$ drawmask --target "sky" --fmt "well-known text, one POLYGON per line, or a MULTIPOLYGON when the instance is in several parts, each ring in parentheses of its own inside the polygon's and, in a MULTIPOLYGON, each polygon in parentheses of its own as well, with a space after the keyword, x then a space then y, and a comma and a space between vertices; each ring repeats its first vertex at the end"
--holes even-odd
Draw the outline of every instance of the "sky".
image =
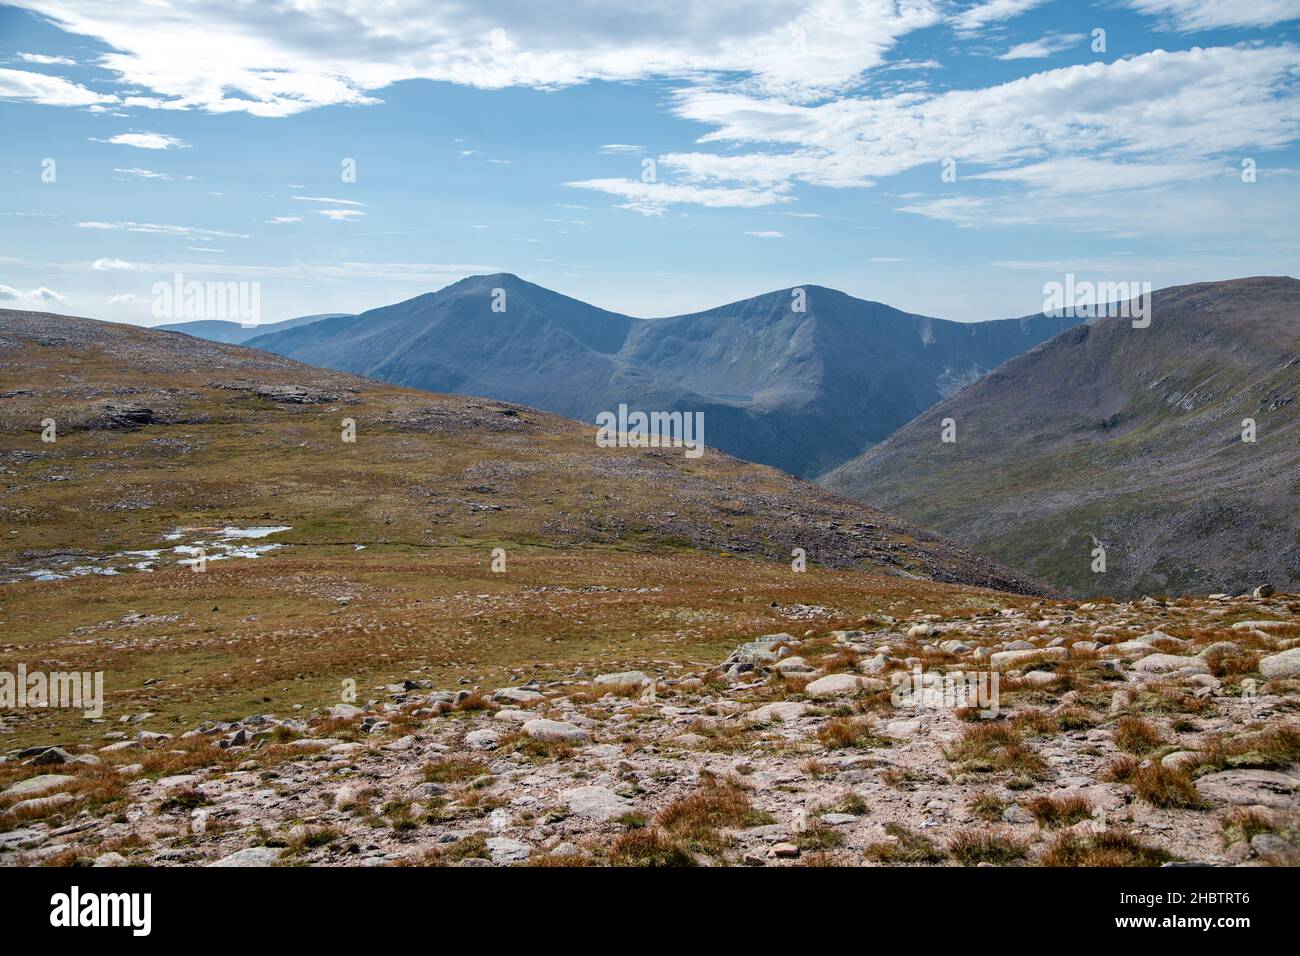
POLYGON ((1300 0, 710 0, 567 0, 391 0, 380 5, 331 0, 35 0, 0 7, 0 306, 151 325, 163 323, 157 284, 184 281, 255 283, 261 323, 317 312, 360 312, 435 290, 470 274, 508 272, 602 307, 643 317, 688 313, 791 285, 820 284, 917 313, 970 322, 1041 310, 1044 284, 1066 276, 1168 285, 1262 274, 1300 276, 1300 0))

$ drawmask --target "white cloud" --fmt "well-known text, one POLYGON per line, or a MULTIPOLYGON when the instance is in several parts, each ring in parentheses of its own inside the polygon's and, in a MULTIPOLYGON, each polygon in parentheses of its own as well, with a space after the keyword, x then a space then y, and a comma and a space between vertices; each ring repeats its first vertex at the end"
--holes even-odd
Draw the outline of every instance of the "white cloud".
POLYGON ((179 236, 199 238, 204 237, 238 238, 247 239, 249 235, 216 230, 211 230, 194 227, 126 221, 105 222, 99 221, 84 221, 76 224, 81 228, 179 236))
POLYGON ((327 197, 318 197, 295 195, 291 197, 295 200, 328 204, 358 207, 365 207, 368 205, 360 201, 327 197))
POLYGON ((51 289, 43 286, 32 290, 23 291, 8 285, 0 284, 0 301, 16 302, 22 304, 49 305, 56 305, 65 301, 65 297, 51 289))
POLYGON ((110 304, 127 304, 138 300, 136 295, 129 293, 120 293, 110 296, 108 300, 110 304))
POLYGON ((1005 53, 996 58, 1002 61, 1047 58, 1071 48, 1085 39, 1085 34, 1049 34, 1037 40, 1018 44, 1012 47, 1005 53))
POLYGON ((920 70, 943 69, 943 64, 937 60, 933 59, 925 60, 904 60, 896 61, 886 64, 884 68, 891 71, 903 71, 920 70))
POLYGON ((136 267, 130 262, 116 258, 99 258, 94 261, 90 268, 94 271, 127 271, 132 270, 136 267))
POLYGON ((1180 31, 1189 32, 1227 27, 1263 27, 1293 20, 1300 19, 1300 0, 1129 0, 1129 6, 1143 13, 1163 17, 1167 25, 1180 31))
POLYGON ((116 135, 107 139, 99 139, 91 137, 92 141, 118 145, 124 145, 142 149, 161 150, 176 148, 188 148, 190 144, 169 135, 150 132, 130 132, 116 135))
POLYGON ((1017 183, 1030 187, 1039 194, 1062 194, 1107 192, 1115 190, 1136 189, 1222 176, 1231 170, 1223 163, 1206 160, 1187 162, 1174 161, 1133 163, 1086 157, 1060 157, 1011 169, 996 170, 974 175, 970 179, 1017 183))
POLYGON ((366 215, 364 211, 353 209, 339 209, 331 208, 329 209, 316 210, 319 214, 333 221, 351 221, 366 215))
POLYGON ((281 224, 301 222, 303 217, 294 215, 282 215, 273 217, 271 219, 265 220, 269 223, 276 224, 281 224))
POLYGON ((76 60, 70 57, 49 55, 28 53, 19 53, 18 58, 23 61, 40 65, 76 65, 76 60))
POLYGON ((616 207, 654 216, 662 215, 667 205, 681 203, 694 204, 715 208, 752 208, 791 201, 791 197, 781 194, 780 190, 749 187, 710 187, 688 184, 648 183, 626 179, 604 178, 569 182, 567 186, 594 190, 621 197, 626 201, 616 207))
POLYGON ((642 145, 628 144, 605 144, 600 147, 600 153, 608 155, 635 154, 646 152, 646 148, 642 145))
POLYGON ((901 35, 942 21, 946 0, 719 0, 705 5, 693 0, 624 0, 575 0, 560 18, 545 4, 508 0, 467 4, 460 0, 392 0, 378 5, 339 0, 273 4, 232 4, 210 0, 174 0, 167 4, 105 4, 91 0, 18 0, 18 4, 41 13, 68 32, 96 38, 113 49, 98 60, 126 86, 152 91, 129 105, 283 116, 322 106, 375 103, 374 93, 400 81, 420 78, 491 89, 515 86, 549 89, 595 80, 626 81, 654 76, 693 77, 709 74, 746 75, 757 91, 802 101, 849 87, 862 72, 879 64, 901 35))
MULTIPOLYGON (((136 167, 130 168, 115 168, 114 172, 147 180, 171 181, 182 181, 186 182, 193 181, 195 177, 188 175, 177 177, 167 173, 136 167)), ((219 193, 211 193, 215 195, 222 195, 219 193)))
POLYGON ((953 28, 962 34, 977 33, 991 24, 1014 18, 1042 4, 1046 0, 986 0, 952 17, 953 28))
POLYGON ((998 167, 1082 156, 1117 164, 1151 164, 1182 176, 1188 163, 1205 163, 1222 156, 1283 147, 1300 136, 1300 74, 1296 74, 1297 47, 1286 45, 1200 48, 1174 52, 1157 51, 1109 63, 1095 62, 1045 71, 993 87, 928 94, 912 92, 874 99, 838 99, 814 106, 791 104, 734 92, 691 90, 678 93, 675 109, 679 116, 713 127, 700 142, 728 144, 727 155, 701 152, 663 156, 661 164, 684 172, 697 186, 748 185, 783 194, 795 181, 830 187, 869 185, 874 179, 933 164, 936 181, 944 158, 956 158, 961 179, 998 167))
POLYGON ((0 68, 0 100, 27 100, 41 105, 62 106, 87 106, 119 102, 117 96, 97 93, 59 77, 25 71, 0 68))
POLYGON ((752 237, 765 239, 774 238, 784 238, 784 233, 774 230, 756 230, 754 231, 747 231, 746 234, 752 237))

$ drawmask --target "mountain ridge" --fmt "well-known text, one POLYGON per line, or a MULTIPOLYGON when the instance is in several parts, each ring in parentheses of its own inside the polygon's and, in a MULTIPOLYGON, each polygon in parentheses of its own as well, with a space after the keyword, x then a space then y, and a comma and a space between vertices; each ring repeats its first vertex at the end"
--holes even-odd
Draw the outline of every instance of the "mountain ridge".
POLYGON ((851 458, 963 384, 1077 321, 1069 318, 1034 317, 965 324, 905 312, 815 284, 776 290, 693 313, 641 320, 595 307, 506 273, 467 277, 442 289, 341 319, 251 338, 247 344, 308 362, 414 387, 515 401, 586 421, 623 403, 649 410, 705 412, 708 442, 741 458, 778 467, 796 476, 813 477, 851 458), (492 311, 494 296, 505 311, 492 311))

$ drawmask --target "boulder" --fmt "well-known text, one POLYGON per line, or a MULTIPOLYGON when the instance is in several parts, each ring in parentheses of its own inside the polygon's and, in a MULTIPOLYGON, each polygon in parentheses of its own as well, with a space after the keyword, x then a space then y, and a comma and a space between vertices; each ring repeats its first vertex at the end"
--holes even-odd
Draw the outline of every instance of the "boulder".
POLYGON ((1300 778, 1282 772, 1256 769, 1223 770, 1197 779, 1197 788, 1204 797, 1216 802, 1241 806, 1261 805, 1279 809, 1289 809, 1294 807, 1300 792, 1300 778))
POLYGON ((883 680, 846 673, 835 673, 814 680, 805 687, 805 693, 814 698, 825 698, 849 695, 865 690, 882 690, 888 686, 883 680))
POLYGON ((531 844, 505 837, 493 837, 486 840, 486 844, 492 863, 496 865, 512 865, 528 859, 532 852, 531 844))
POLYGON ((522 730, 529 736, 542 741, 552 741, 570 743, 585 743, 588 738, 587 732, 572 724, 566 722, 547 719, 533 719, 523 724, 522 730))
POLYGON ((278 848, 264 846, 244 848, 206 865, 210 867, 268 867, 274 865, 280 858, 282 850, 278 848))
POLYGON ((744 715, 743 721, 748 724, 762 724, 776 722, 784 722, 796 719, 803 716, 808 709, 807 705, 801 702, 791 701, 782 701, 768 704, 758 707, 744 715))
POLYGON ((1068 649, 1063 647, 1052 648, 1011 650, 994 653, 989 659, 991 666, 999 670, 1031 662, 1038 659, 1053 660, 1063 660, 1068 659, 1069 653, 1068 649))
POLYGON ((627 813, 629 808, 628 802, 608 788, 599 786, 585 786, 562 791, 559 796, 573 815, 601 821, 615 819, 627 813))
POLYGON ((1294 647, 1264 658, 1259 661, 1258 668, 1261 675, 1269 680, 1279 680, 1300 677, 1300 647, 1294 647))
POLYGON ((31 798, 16 803, 8 809, 7 813, 16 815, 21 813, 34 812, 42 813, 55 810, 59 808, 74 803, 74 797, 67 793, 56 793, 49 796, 31 798))
POLYGON ((600 675, 594 678, 594 685, 606 685, 625 686, 632 685, 643 687, 652 683, 652 679, 640 671, 627 671, 600 675))
POLYGON ((33 797, 48 793, 70 784, 75 780, 75 776, 64 774, 41 774, 18 782, 5 789, 0 795, 7 798, 12 797, 33 797))
POLYGON ((535 703, 544 699, 544 695, 534 690, 516 687, 498 689, 491 698, 493 702, 525 704, 535 703))
POLYGON ((1170 654, 1156 653, 1143 658, 1135 662, 1132 666, 1132 670, 1152 674, 1164 674, 1178 672, 1184 672, 1208 674, 1210 670, 1207 664, 1198 657, 1189 657, 1170 654))
POLYGON ((471 749, 481 751, 491 750, 497 747, 500 741, 498 733, 492 729, 484 728, 469 732, 465 738, 466 745, 471 749))

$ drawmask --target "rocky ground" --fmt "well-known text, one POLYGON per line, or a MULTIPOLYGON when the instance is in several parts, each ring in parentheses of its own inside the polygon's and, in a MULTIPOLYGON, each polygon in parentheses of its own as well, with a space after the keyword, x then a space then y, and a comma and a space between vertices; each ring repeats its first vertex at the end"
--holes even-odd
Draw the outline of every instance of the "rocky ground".
POLYGON ((25 747, 0 761, 0 864, 95 865, 989 865, 1295 864, 1300 861, 1300 596, 1252 595, 1089 603, 1042 601, 961 614, 871 615, 852 630, 811 630, 754 637, 721 663, 645 661, 640 670, 481 689, 467 673, 454 688, 435 688, 417 674, 403 684, 359 691, 360 700, 291 716, 259 714, 235 723, 206 722, 178 736, 136 730, 125 716, 94 747, 25 747), (942 674, 998 674, 996 698, 952 700, 942 674))

